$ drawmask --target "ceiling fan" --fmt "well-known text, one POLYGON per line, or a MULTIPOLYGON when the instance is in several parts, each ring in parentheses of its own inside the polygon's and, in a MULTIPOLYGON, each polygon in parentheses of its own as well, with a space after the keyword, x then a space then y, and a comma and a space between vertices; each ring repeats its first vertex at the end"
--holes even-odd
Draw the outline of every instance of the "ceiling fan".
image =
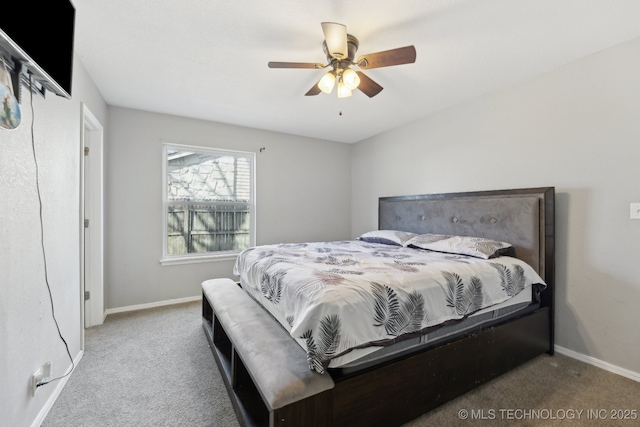
POLYGON ((354 62, 355 54, 359 46, 358 39, 347 32, 346 25, 330 22, 321 23, 325 39, 322 46, 328 62, 326 65, 317 63, 279 62, 268 62, 269 68, 298 68, 317 69, 332 68, 304 96, 312 96, 317 95, 321 92, 330 93, 337 82, 337 94, 339 98, 351 96, 353 90, 358 89, 370 98, 378 94, 384 88, 368 77, 361 71, 355 71, 350 67, 354 66, 364 70, 411 63, 416 61, 416 51, 414 45, 359 56, 354 62))

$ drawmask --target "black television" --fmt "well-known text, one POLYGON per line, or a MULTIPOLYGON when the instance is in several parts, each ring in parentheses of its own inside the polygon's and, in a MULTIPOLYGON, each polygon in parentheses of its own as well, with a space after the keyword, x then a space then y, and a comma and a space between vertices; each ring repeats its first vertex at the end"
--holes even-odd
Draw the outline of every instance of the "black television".
POLYGON ((33 79, 43 87, 56 94, 70 99, 72 86, 75 13, 75 8, 69 0, 11 0, 4 3, 0 10, 0 52, 7 60, 14 76, 13 87, 19 86, 19 73, 33 75, 33 79))

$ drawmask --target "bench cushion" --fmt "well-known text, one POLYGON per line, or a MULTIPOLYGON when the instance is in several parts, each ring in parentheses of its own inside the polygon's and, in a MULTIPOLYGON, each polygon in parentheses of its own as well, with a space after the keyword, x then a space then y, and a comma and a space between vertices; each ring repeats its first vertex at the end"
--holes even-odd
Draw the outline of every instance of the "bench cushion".
POLYGON ((277 409, 335 387, 333 380, 328 374, 319 374, 309 369, 305 352, 279 323, 231 279, 212 279, 201 283, 204 293, 218 319, 270 410, 277 409))

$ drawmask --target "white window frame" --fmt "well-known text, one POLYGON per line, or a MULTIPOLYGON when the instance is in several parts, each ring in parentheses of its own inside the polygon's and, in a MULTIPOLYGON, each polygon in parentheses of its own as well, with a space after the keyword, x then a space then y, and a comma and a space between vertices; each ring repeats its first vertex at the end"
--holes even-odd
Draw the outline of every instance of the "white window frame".
POLYGON ((255 161, 255 153, 235 150, 221 149, 204 146, 198 146, 168 143, 162 143, 162 150, 162 257, 159 262, 163 265, 173 265, 217 261, 234 260, 240 252, 239 250, 222 251, 202 253, 196 253, 172 255, 168 253, 168 235, 167 231, 168 217, 168 208, 171 202, 168 199, 168 174, 168 155, 169 151, 181 151, 217 154, 236 155, 250 158, 251 163, 250 172, 250 184, 249 219, 250 223, 249 242, 249 246, 252 247, 256 245, 256 233, 255 172, 256 168, 255 161))

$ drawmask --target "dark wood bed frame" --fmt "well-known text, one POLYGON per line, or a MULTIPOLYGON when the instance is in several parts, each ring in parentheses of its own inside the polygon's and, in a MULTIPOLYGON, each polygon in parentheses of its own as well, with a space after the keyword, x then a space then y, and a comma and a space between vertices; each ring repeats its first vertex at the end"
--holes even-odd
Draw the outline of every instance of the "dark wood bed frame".
POLYGON ((539 224, 539 240, 534 248, 538 253, 530 254, 532 248, 516 248, 516 257, 520 250, 536 257, 537 270, 548 286, 541 294, 541 303, 538 309, 423 351, 403 357, 351 375, 335 376, 333 388, 287 407, 287 417, 273 416, 265 406, 245 369, 229 369, 229 361, 219 355, 232 353, 233 344, 218 321, 206 297, 203 298, 203 321, 207 335, 241 425, 246 426, 350 426, 357 425, 398 426, 544 353, 554 354, 554 187, 379 198, 379 228, 448 234, 473 235, 480 233, 477 237, 501 238, 504 234, 501 230, 517 224, 529 224, 509 215, 501 217, 499 200, 537 198, 535 217, 539 224))

